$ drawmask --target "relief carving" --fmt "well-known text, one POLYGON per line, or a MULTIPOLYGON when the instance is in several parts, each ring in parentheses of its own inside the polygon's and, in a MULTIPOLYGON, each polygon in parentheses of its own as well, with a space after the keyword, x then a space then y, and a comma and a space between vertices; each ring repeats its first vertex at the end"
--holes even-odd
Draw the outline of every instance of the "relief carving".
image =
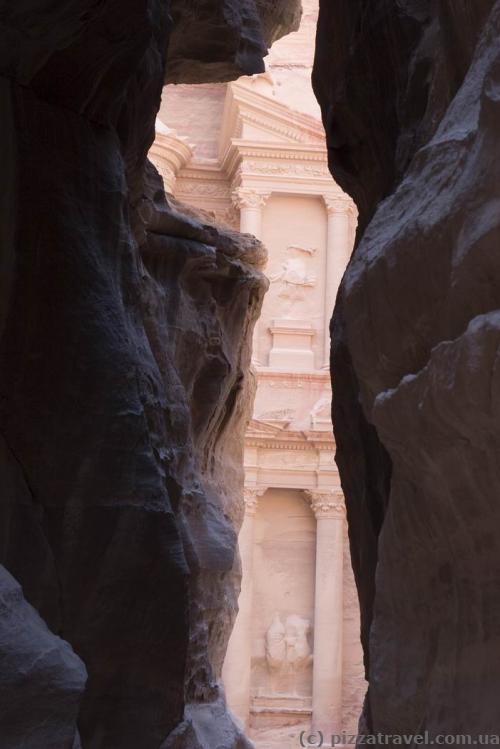
MULTIPOLYGON (((275 163, 268 161, 264 162, 250 161, 246 161, 244 165, 247 173, 282 176, 292 176, 300 178, 329 177, 330 175, 327 164, 318 164, 316 165, 306 164, 280 163, 275 163)), ((280 154, 274 153, 270 155, 275 158, 280 156, 283 160, 291 158, 288 153, 280 154)))
POLYGON ((315 286, 317 280, 315 275, 309 275, 307 269, 305 261, 300 258, 288 258, 282 263, 281 270, 276 274, 269 277, 272 284, 277 282, 280 286, 278 296, 288 302, 288 306, 284 313, 284 317, 288 316, 296 304, 304 300, 306 288, 315 286))
POLYGON ((313 659, 311 648, 308 639, 308 635, 311 631, 311 625, 310 621, 297 615, 289 615, 283 623, 277 612, 266 634, 266 659, 269 670, 282 673, 290 673, 298 671, 310 665, 313 659))

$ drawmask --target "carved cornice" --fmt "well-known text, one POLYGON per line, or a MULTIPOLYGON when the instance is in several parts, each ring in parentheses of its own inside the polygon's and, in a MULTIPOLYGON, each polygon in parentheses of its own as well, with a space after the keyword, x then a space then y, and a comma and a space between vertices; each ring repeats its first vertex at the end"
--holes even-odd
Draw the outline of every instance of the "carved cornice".
MULTIPOLYGON (((268 449, 300 451, 319 451, 317 450, 331 451, 335 451, 335 445, 333 441, 328 441, 319 439, 313 442, 307 442, 299 443, 275 440, 270 440, 269 437, 260 437, 256 435, 246 436, 245 445, 259 448, 268 449)), ((318 434, 326 434, 323 432, 318 432, 318 434)))
POLYGON ((264 494, 268 487, 244 487, 244 491, 245 513, 252 516, 255 515, 260 497, 264 494))
POLYGON ((303 143, 308 141, 308 136, 324 143, 324 136, 319 135, 311 132, 307 133, 298 130, 270 117, 265 117, 262 113, 256 114, 246 111, 240 114, 240 124, 238 129, 241 131, 243 124, 257 125, 272 133, 274 133, 292 141, 303 143))
POLYGON ((251 141, 240 139, 233 140, 229 152, 235 152, 240 156, 244 163, 248 163, 244 159, 253 158, 264 160, 278 160, 310 162, 320 163, 325 165, 325 172, 329 177, 332 182, 333 180, 326 166, 328 158, 325 147, 317 144, 293 144, 251 141))
POLYGON ((279 371, 264 367, 258 367, 256 370, 259 380, 266 381, 266 384, 275 385, 278 387, 290 387, 299 388, 306 387, 309 389, 315 385, 320 388, 331 390, 331 385, 330 374, 322 370, 306 372, 297 372, 279 371))
POLYGON ((317 519, 326 518, 332 518, 343 519, 345 516, 345 505, 343 493, 341 489, 328 489, 308 490, 306 493, 311 503, 311 507, 317 519))
POLYGON ((250 141, 242 139, 233 139, 230 146, 220 161, 222 171, 227 175, 228 179, 234 183, 238 175, 259 177, 265 180, 291 179, 295 182, 309 181, 322 184, 318 194, 326 193, 334 187, 333 179, 327 168, 327 154, 324 146, 315 144, 278 143, 250 141), (285 166, 288 174, 282 174, 279 170, 285 166))
POLYGON ((260 208, 264 206, 271 193, 262 192, 251 188, 239 187, 232 191, 232 199, 235 206, 240 209, 248 207, 251 208, 260 208))

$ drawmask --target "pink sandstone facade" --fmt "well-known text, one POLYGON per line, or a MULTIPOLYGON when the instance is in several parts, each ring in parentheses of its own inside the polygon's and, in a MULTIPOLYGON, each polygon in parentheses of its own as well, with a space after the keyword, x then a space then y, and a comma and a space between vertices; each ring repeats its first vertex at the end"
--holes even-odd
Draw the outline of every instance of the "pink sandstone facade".
POLYGON ((336 467, 330 416, 329 339, 328 326, 338 285, 353 246, 357 211, 351 199, 335 184, 328 170, 324 133, 310 83, 318 2, 306 1, 300 30, 276 43, 269 56, 267 73, 226 84, 166 87, 157 125, 157 137, 150 155, 163 176, 166 189, 183 202, 211 213, 217 219, 261 239, 270 253, 266 270, 270 285, 254 335, 253 362, 257 385, 254 414, 247 430, 245 456, 245 516, 239 539, 243 578, 238 615, 230 641, 222 675, 229 704, 259 748, 297 746, 298 732, 311 726, 326 733, 355 732, 365 689, 359 633, 359 613, 349 554, 343 497, 336 467))

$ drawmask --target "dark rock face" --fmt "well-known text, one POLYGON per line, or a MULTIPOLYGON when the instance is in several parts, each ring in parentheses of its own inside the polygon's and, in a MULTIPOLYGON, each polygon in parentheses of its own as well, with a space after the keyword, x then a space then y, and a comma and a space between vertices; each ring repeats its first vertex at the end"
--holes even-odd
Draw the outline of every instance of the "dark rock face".
POLYGON ((20 587, 4 567, 0 567, 0 720, 2 749, 13 749, 21 745, 27 749, 38 749, 43 746, 64 749, 73 749, 80 744, 75 727, 81 697, 86 681, 86 669, 67 643, 51 633, 36 611, 25 601, 20 587))
MULTIPOLYGON (((22 0, 1 4, 0 86, 4 183, 11 188, 0 193, 2 260, 0 323, 0 560, 23 588, 24 594, 53 632, 33 637, 31 655, 35 658, 44 638, 62 653, 60 692, 51 715, 60 719, 58 743, 35 729, 29 745, 12 729, 8 748, 63 749, 74 735, 78 693, 83 689, 83 669, 57 634, 69 642, 88 669, 88 679, 77 723, 83 749, 157 749, 175 729, 181 732, 186 712, 215 711, 228 749, 245 744, 226 713, 217 682, 236 607, 237 585, 233 571, 237 528, 241 520, 242 441, 253 386, 246 380, 251 332, 266 285, 259 269, 265 255, 257 241, 222 228, 166 202, 159 176, 146 160, 165 74, 171 20, 164 0, 53 3, 46 0, 22 0)), ((257 38, 259 51, 265 45, 243 16, 233 33, 257 38)), ((3 663, 15 638, 5 630, 0 645, 3 663)), ((23 705, 34 700, 42 711, 45 698, 25 693, 23 705)), ((263 61, 253 56, 246 72, 256 72, 263 61)), ((212 40, 198 38, 210 58, 212 40)), ((232 50, 216 51, 232 65, 232 50)), ((198 745, 205 749, 204 732, 196 729, 198 745)), ((205 8, 216 17, 218 2, 205 8)), ((180 747, 191 745, 181 734, 180 747)), ((16 675, 7 671, 3 684, 16 675)), ((37 619, 31 629, 43 629, 37 619)))
POLYGON ((233 80, 243 75, 249 75, 266 70, 263 59, 272 43, 285 34, 298 28, 301 16, 301 0, 197 0, 187 3, 183 0, 171 0, 171 14, 174 22, 169 46, 166 76, 167 83, 196 83, 233 80))
POLYGON ((500 630, 498 607, 500 573, 498 444, 500 301, 498 248, 500 223, 500 3, 492 1, 345 2, 322 3, 314 84, 323 108, 332 172, 360 205, 360 230, 355 251, 341 287, 332 323, 334 388, 334 419, 340 472, 347 499, 353 562, 359 588, 369 690, 361 725, 366 732, 398 733, 499 734, 500 720, 495 696, 500 686, 500 670, 495 653, 500 630))

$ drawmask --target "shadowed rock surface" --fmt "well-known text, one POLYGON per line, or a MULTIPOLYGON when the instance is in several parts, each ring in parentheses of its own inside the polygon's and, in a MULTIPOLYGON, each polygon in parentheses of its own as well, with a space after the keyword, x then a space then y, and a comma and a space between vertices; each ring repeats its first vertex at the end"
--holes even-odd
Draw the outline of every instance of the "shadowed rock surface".
POLYGON ((340 289, 332 322, 334 389, 333 413, 338 450, 337 459, 347 500, 352 555, 362 609, 362 633, 369 686, 361 727, 366 732, 452 734, 500 733, 497 697, 500 686, 500 666, 495 652, 500 634, 499 596, 500 592, 499 413, 500 272, 498 250, 500 235, 500 3, 489 0, 370 2, 355 0, 323 1, 321 6, 314 80, 327 131, 331 170, 338 181, 356 200, 361 210, 357 246, 340 289))
POLYGON ((20 586, 4 568, 0 566, 0 720, 2 749, 52 747, 62 749, 75 749, 80 746, 75 727, 81 697, 86 681, 86 669, 67 643, 51 633, 39 615, 24 599, 20 586))
MULTIPOLYGON (((259 269, 266 256, 260 244, 166 201, 159 176, 146 159, 164 80, 171 22, 165 0, 74 0, 61 5, 45 0, 1 2, 0 91, 2 119, 1 158, 5 188, 0 194, 1 279, 0 298, 0 560, 23 588, 24 594, 53 632, 68 641, 87 666, 88 678, 77 721, 83 749, 157 749, 174 731, 175 746, 214 749, 202 727, 211 709, 221 732, 218 745, 235 749, 247 744, 228 716, 217 681, 236 608, 235 542, 242 515, 242 441, 252 397, 252 381, 245 376, 249 366, 251 333, 266 285, 259 269)), ((240 3, 199 3, 206 25, 183 26, 182 7, 175 18, 187 50, 202 43, 208 66, 212 57, 236 75, 233 50, 251 37, 253 49, 244 72, 260 71, 265 46, 291 22, 285 4, 248 3, 249 15, 239 14, 240 3), (222 7, 232 17, 231 45, 213 49, 222 7)), ((76 733, 75 716, 80 677, 65 714, 53 713, 54 731, 65 737, 76 733)), ((35 727, 29 748, 64 749, 64 742, 51 744, 35 727)), ((1 662, 15 663, 14 642, 3 634, 1 662)), ((21 732, 11 732, 9 748, 27 747, 21 732)), ((182 80, 190 64, 190 53, 176 75, 182 80)), ((39 698, 26 692, 23 704, 39 698)), ((32 640, 35 659, 39 640, 32 640)))
POLYGON ((301 16, 301 0, 195 0, 189 3, 184 0, 171 0, 173 27, 169 46, 166 76, 167 83, 196 83, 232 80, 241 76, 265 71, 263 57, 272 43, 287 33, 298 29, 301 16))

